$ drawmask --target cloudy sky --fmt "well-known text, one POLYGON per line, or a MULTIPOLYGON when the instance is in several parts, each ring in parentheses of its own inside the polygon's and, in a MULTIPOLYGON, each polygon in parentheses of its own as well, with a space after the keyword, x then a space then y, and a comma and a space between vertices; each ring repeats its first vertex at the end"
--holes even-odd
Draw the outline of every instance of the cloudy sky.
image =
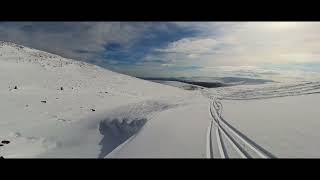
POLYGON ((320 22, 315 22, 0 22, 0 40, 13 42, 57 54, 65 57, 90 62, 123 73, 136 76, 213 76, 234 75, 259 77, 284 73, 289 76, 307 72, 313 77, 312 73, 320 72, 320 22))

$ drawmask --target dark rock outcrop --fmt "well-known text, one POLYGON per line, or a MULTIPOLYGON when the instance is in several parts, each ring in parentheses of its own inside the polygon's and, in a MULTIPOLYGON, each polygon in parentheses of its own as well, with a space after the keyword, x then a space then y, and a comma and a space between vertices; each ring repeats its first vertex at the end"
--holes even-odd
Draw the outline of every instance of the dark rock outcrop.
POLYGON ((4 144, 9 144, 11 142, 7 140, 2 140, 1 143, 4 144))

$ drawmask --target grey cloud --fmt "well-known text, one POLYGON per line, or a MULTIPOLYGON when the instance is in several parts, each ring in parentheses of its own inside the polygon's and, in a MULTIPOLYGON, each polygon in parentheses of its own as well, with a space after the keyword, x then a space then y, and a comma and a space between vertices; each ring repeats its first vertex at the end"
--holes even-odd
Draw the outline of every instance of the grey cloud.
POLYGON ((124 47, 127 47, 131 45, 149 29, 151 24, 145 23, 108 22, 6 22, 4 23, 0 23, 0 40, 13 42, 64 56, 70 58, 74 58, 82 60, 86 60, 95 56, 100 52, 105 50, 104 46, 109 43, 116 43, 120 44, 124 47))

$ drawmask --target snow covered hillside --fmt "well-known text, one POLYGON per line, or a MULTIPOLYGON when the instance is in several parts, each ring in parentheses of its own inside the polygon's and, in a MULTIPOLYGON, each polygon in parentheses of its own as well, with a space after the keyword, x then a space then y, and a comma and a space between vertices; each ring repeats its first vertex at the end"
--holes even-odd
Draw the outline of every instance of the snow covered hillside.
MULTIPOLYGON (((207 111, 201 107, 209 102, 198 92, 185 91, 178 88, 159 84, 116 73, 87 63, 66 59, 56 55, 6 42, 0 42, 0 112, 1 116, 0 125, 0 140, 10 141, 0 147, 0 155, 5 158, 58 157, 93 158, 103 158, 121 144, 136 135, 141 136, 141 139, 148 138, 152 141, 139 146, 140 151, 135 148, 134 152, 151 156, 168 157, 205 157, 205 143, 206 130, 209 119, 207 111), (172 112, 176 111, 182 114, 191 108, 195 114, 207 115, 207 118, 185 117, 172 112), (184 135, 189 133, 195 125, 199 128, 192 131, 197 135, 192 140, 200 145, 196 148, 184 135), (155 128, 154 125, 159 127, 157 136, 148 134, 148 128, 155 128), (138 134, 141 128, 146 128, 144 133, 138 134), (158 147, 159 153, 152 150, 158 147), (161 147, 155 146, 154 143, 161 144, 161 147), (171 151, 165 149, 170 146, 171 151), (179 143, 184 145, 179 148, 179 143), (188 125, 183 121, 189 121, 188 125), (172 127, 171 131, 166 127, 172 127)), ((134 140, 140 140, 137 136, 134 140)))
POLYGON ((168 82, 161 84, 136 78, 113 72, 97 66, 65 58, 52 54, 7 42, 0 42, 0 157, 9 158, 247 158, 320 157, 320 145, 319 141, 320 117, 319 105, 320 99, 320 83, 316 81, 304 81, 285 83, 270 81, 258 84, 254 83, 249 84, 242 83, 232 86, 213 88, 198 87, 191 88, 186 83, 168 82))

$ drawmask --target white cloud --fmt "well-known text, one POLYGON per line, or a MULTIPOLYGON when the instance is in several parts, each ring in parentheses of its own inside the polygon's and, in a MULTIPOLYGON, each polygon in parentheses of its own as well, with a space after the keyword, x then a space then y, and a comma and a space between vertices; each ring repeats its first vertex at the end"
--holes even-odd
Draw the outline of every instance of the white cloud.
MULTIPOLYGON (((233 66, 276 64, 292 64, 301 63, 320 62, 320 22, 242 22, 240 23, 191 23, 189 26, 201 31, 200 36, 190 38, 186 38, 170 43, 166 48, 155 50, 164 54, 158 54, 153 58, 160 57, 166 59, 170 62, 174 60, 179 64, 183 63, 187 65, 195 63, 202 66, 224 66, 222 65, 233 66)), ((188 26, 186 22, 178 25, 188 26)))
POLYGON ((271 79, 277 81, 283 81, 285 82, 290 81, 305 80, 309 80, 313 79, 316 80, 320 78, 320 73, 316 72, 306 71, 302 69, 304 68, 298 67, 276 67, 254 66, 216 66, 214 67, 202 67, 199 71, 197 75, 201 76, 216 77, 243 77, 250 78, 267 79, 271 79))
POLYGON ((186 38, 170 43, 167 48, 161 49, 156 49, 161 52, 172 53, 181 53, 189 55, 204 54, 211 53, 214 49, 216 47, 219 45, 219 42, 212 38, 200 38, 202 39, 196 38, 186 38))
MULTIPOLYGON (((84 60, 93 59, 102 64, 105 60, 103 57, 95 57, 100 53, 105 51, 105 45, 109 43, 116 43, 124 47, 124 51, 133 45, 142 38, 146 38, 150 40, 158 38, 151 38, 160 35, 152 31, 154 30, 163 32, 161 35, 170 35, 172 26, 178 26, 183 29, 188 29, 198 32, 189 37, 185 37, 170 43, 161 48, 155 48, 153 52, 145 54, 144 58, 122 69, 124 66, 119 63, 122 59, 109 59, 108 63, 112 65, 120 71, 131 74, 176 74, 169 69, 197 66, 195 67, 200 67, 197 73, 211 75, 217 72, 223 72, 249 76, 270 75, 275 75, 280 73, 276 71, 255 68, 268 64, 300 64, 314 62, 320 62, 320 22, 172 22, 168 23, 119 22, 36 22, 11 22, 13 23, 2 22, 0 25, 0 40, 7 40, 58 54, 67 57, 84 60)), ((175 31, 180 30, 176 28, 175 31)))

